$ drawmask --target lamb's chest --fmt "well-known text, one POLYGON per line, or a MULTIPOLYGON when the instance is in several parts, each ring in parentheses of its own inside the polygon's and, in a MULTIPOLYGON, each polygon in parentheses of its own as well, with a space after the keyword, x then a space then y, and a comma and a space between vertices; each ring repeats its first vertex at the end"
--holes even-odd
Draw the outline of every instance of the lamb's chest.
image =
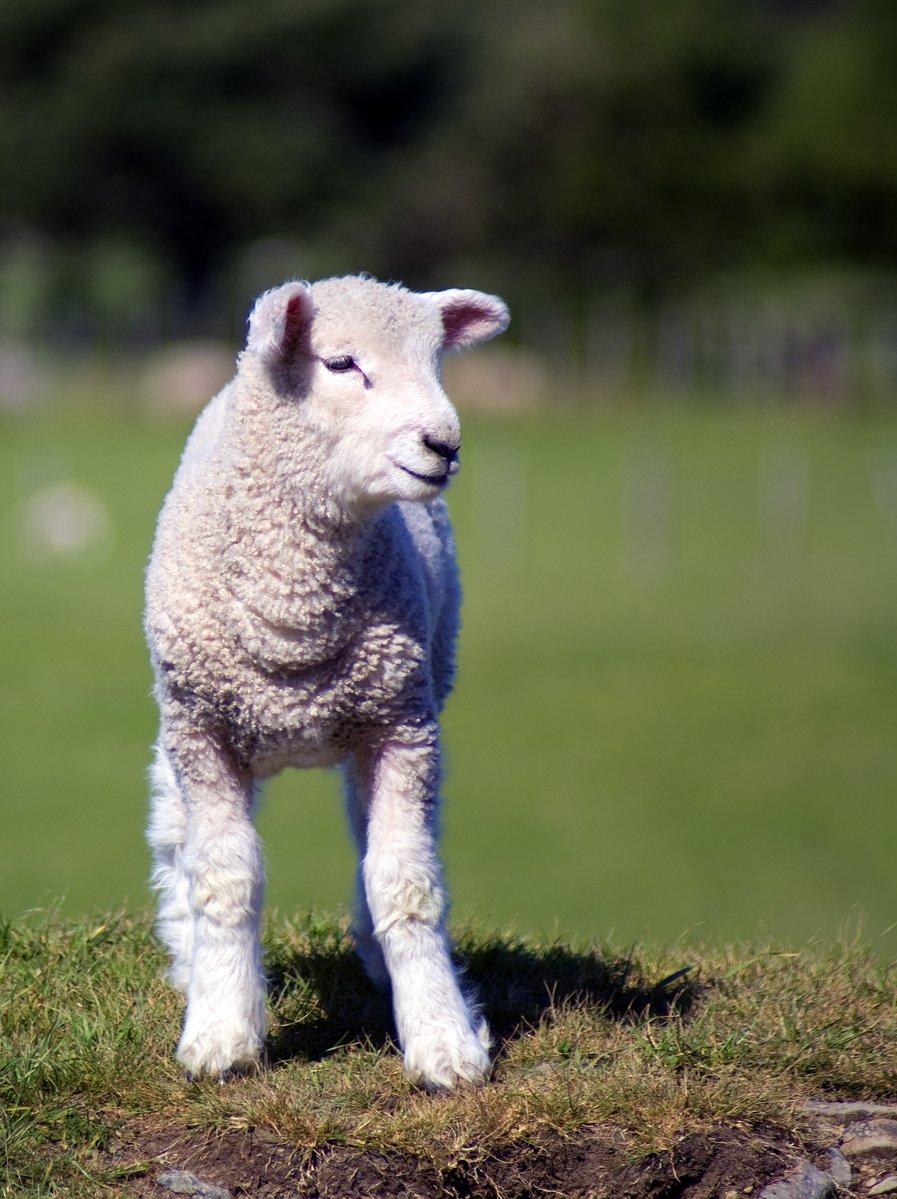
POLYGON ((273 773, 285 765, 308 766, 329 765, 339 761, 371 730, 418 719, 430 713, 430 688, 425 669, 426 651, 419 638, 393 623, 373 624, 328 661, 305 667, 286 666, 273 670, 257 670, 255 683, 239 715, 243 738, 249 737, 245 749, 259 774, 273 773))

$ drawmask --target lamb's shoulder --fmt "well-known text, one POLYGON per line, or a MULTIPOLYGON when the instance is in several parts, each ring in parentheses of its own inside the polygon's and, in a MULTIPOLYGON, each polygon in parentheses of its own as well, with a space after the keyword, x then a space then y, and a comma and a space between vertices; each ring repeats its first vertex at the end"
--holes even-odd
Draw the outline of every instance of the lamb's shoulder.
POLYGON ((184 447, 174 485, 179 486, 185 478, 207 462, 220 446, 221 433, 224 426, 230 400, 237 384, 235 378, 207 403, 198 416, 184 447))

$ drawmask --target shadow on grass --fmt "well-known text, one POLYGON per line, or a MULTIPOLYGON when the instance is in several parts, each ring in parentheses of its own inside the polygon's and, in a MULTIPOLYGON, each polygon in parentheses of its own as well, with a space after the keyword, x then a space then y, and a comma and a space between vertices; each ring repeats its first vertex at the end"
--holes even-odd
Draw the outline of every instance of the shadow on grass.
POLYGON ((342 937, 319 945, 313 937, 308 948, 275 947, 268 952, 266 962, 270 996, 281 1023, 268 1044, 269 1061, 274 1065, 291 1059, 320 1060, 347 1045, 361 1043, 375 1050, 382 1049, 394 1036, 389 996, 377 991, 368 978, 348 938, 342 937))
POLYGON ((637 961, 632 957, 620 957, 596 950, 577 952, 563 945, 533 947, 524 943, 497 939, 461 945, 466 978, 470 981, 488 1019, 495 1039, 506 1044, 536 1026, 558 1009, 582 1005, 601 1011, 608 1020, 634 1022, 646 1019, 688 1015, 704 988, 688 966, 656 981, 645 978, 637 961))
MULTIPOLYGON (((528 1032, 560 1009, 581 1004, 601 1011, 607 1019, 627 1022, 687 1016, 704 989, 687 967, 657 981, 645 978, 637 961, 631 957, 619 957, 594 950, 578 952, 560 944, 539 948, 499 937, 461 942, 457 956, 465 984, 478 999, 499 1048, 528 1032)), ((293 1059, 320 1060, 346 1045, 359 1043, 378 1051, 395 1038, 389 996, 375 991, 347 939, 342 937, 305 948, 277 946, 267 955, 270 992, 281 1023, 268 1048, 272 1065, 293 1059)))

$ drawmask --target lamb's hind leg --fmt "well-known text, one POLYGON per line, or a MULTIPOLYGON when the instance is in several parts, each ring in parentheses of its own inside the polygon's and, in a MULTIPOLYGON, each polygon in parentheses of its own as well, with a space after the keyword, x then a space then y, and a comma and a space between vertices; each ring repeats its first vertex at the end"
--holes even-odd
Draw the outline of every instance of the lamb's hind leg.
POLYGON ((173 767, 160 738, 155 748, 155 757, 150 770, 151 804, 147 835, 153 858, 152 884, 157 892, 157 932, 171 955, 170 981, 183 992, 187 990, 190 978, 193 940, 193 920, 190 906, 188 881, 184 866, 184 850, 187 822, 187 811, 173 767))
POLYGON ((445 926, 446 901, 435 839, 439 776, 439 750, 436 730, 430 727, 381 746, 358 763, 358 777, 365 782, 364 806, 367 813, 366 853, 363 864, 365 891, 375 937, 381 948, 392 985, 393 1009, 408 1076, 431 1088, 451 1087, 460 1083, 483 1081, 490 1069, 488 1029, 462 993, 452 962, 445 926))
POLYGON ((374 934, 374 926, 367 899, 363 869, 367 848, 367 816, 364 780, 359 777, 357 764, 354 759, 344 769, 345 802, 348 820, 358 854, 359 862, 356 876, 354 910, 351 929, 356 951, 369 977, 378 989, 385 990, 389 985, 389 978, 382 950, 374 934))
POLYGON ((249 1068, 259 1060, 266 1033, 266 1007, 259 930, 265 878, 260 847, 251 819, 252 781, 213 739, 194 732, 181 737, 172 753, 178 762, 177 779, 183 794, 183 837, 172 854, 178 869, 170 868, 170 895, 176 895, 178 905, 186 903, 189 914, 185 921, 168 919, 168 926, 178 928, 176 947, 185 957, 184 982, 187 993, 187 1011, 177 1056, 193 1077, 249 1068))

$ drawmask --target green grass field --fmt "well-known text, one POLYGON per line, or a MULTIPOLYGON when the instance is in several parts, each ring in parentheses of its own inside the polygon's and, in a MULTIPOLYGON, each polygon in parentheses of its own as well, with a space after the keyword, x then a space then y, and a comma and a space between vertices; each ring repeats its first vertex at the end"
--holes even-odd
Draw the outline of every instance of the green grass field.
MULTIPOLYGON (((863 920, 866 938, 883 954, 897 955, 897 716, 897 415, 853 417, 776 410, 725 411, 670 405, 489 420, 467 417, 462 472, 452 490, 466 598, 458 686, 447 711, 446 862, 456 910, 489 926, 551 936, 554 930, 613 942, 733 939, 765 934, 800 940, 863 920)), ((5 776, 5 828, 0 843, 0 909, 10 916, 63 899, 64 912, 146 904, 145 773, 155 720, 140 624, 142 576, 156 514, 187 432, 106 405, 75 404, 0 422, 0 629, 0 744, 5 776), (40 553, 33 527, 43 488, 64 479, 86 486, 108 514, 109 530, 85 554, 40 553)), ((329 775, 293 773, 274 782, 260 820, 269 858, 269 902, 284 910, 333 909, 349 897, 352 866, 335 779, 329 775)))

